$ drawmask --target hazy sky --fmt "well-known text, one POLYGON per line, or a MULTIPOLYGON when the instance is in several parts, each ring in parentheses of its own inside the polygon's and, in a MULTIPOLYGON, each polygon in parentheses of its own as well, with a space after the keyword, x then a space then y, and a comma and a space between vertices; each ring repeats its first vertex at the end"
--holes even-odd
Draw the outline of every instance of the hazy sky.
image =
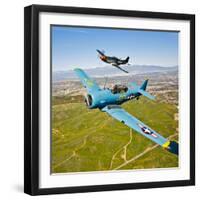
POLYGON ((165 67, 166 66, 173 66, 178 65, 178 32, 172 32, 147 31, 137 30, 108 29, 98 28, 85 28, 61 26, 52 26, 52 59, 53 71, 61 70, 65 70, 72 69, 77 67, 82 68, 89 68, 100 67, 108 64, 102 62, 97 56, 96 49, 105 50, 106 55, 119 57, 120 58, 124 58, 130 55, 130 63, 132 64, 157 65, 165 67))

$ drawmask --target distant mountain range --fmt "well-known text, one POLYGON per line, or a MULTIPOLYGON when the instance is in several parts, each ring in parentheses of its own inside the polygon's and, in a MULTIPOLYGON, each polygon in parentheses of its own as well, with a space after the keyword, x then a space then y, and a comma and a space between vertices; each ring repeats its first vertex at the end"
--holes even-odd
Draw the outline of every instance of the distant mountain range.
MULTIPOLYGON (((150 73, 167 72, 178 71, 178 66, 169 67, 165 67, 149 65, 129 65, 131 66, 126 66, 122 68, 130 72, 127 74, 112 66, 99 67, 97 68, 83 69, 92 77, 102 77, 123 76, 127 75, 146 74, 150 73)), ((52 73, 52 77, 54 83, 56 81, 61 81, 71 79, 77 79, 77 77, 74 71, 72 70, 68 70, 64 71, 55 71, 52 73)))

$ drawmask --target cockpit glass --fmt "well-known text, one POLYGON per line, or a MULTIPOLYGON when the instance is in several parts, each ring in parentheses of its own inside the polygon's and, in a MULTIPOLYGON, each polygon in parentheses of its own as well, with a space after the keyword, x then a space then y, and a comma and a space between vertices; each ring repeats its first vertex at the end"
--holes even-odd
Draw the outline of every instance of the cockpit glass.
POLYGON ((114 86, 111 91, 112 91, 113 94, 122 93, 127 92, 128 91, 128 87, 124 85, 114 85, 114 86))

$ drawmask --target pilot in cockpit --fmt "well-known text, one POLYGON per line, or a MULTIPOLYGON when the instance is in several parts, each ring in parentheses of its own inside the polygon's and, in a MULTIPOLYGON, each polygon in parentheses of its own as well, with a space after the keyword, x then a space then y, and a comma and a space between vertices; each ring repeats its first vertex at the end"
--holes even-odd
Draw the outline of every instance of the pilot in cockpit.
POLYGON ((128 91, 128 87, 124 85, 114 85, 112 89, 111 90, 112 93, 114 94, 127 92, 128 91))

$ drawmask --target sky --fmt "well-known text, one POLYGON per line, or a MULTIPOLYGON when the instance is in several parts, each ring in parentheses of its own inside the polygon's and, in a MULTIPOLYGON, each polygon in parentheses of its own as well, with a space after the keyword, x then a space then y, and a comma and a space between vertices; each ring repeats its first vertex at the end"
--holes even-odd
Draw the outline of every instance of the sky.
POLYGON ((123 58, 130 57, 130 64, 137 65, 156 65, 166 67, 174 66, 178 65, 178 32, 153 31, 141 30, 110 29, 100 28, 71 27, 64 26, 52 26, 52 65, 53 71, 67 70, 77 68, 89 68, 102 67, 108 65, 100 60, 97 55, 96 49, 104 50, 106 55, 111 56, 115 56, 119 58, 123 58))

